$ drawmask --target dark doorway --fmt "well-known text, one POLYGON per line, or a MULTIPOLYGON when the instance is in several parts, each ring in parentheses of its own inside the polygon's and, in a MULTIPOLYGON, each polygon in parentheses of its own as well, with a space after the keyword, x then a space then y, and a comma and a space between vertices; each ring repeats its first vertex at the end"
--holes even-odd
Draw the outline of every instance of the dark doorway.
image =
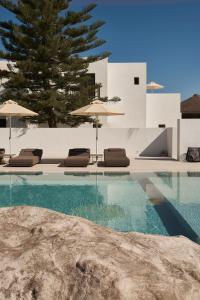
POLYGON ((95 86, 96 82, 95 73, 86 73, 88 74, 84 75, 86 77, 85 86, 86 88, 90 88, 88 90, 88 96, 91 98, 95 98, 96 94, 95 86))

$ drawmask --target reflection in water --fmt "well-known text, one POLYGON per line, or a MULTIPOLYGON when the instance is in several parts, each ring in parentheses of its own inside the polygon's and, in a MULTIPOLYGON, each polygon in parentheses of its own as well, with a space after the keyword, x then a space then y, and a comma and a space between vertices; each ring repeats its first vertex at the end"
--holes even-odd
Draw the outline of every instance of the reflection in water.
POLYGON ((108 221, 115 219, 124 217, 125 215, 123 209, 118 205, 107 204, 104 195, 98 190, 98 180, 96 175, 95 179, 92 183, 80 184, 81 185, 75 184, 74 185, 68 184, 60 185, 52 184, 36 185, 28 183, 28 179, 23 176, 17 176, 17 184, 15 180, 13 181, 13 175, 9 175, 9 184, 3 185, 0 186, 0 203, 1 207, 10 206, 16 206, 27 205, 47 208, 56 211, 62 212, 69 215, 74 215, 86 218, 92 221, 102 224, 106 226, 108 221))
POLYGON ((167 234, 167 232, 155 210, 148 200, 148 197, 141 187, 137 179, 133 176, 126 173, 123 177, 118 175, 112 176, 94 175, 78 176, 55 174, 32 176, 27 175, 13 176, 0 176, 0 206, 5 206, 26 205, 42 207, 58 211, 70 215, 75 215, 86 218, 99 224, 105 226, 124 232, 137 231, 146 233, 167 234))
POLYGON ((177 234, 183 234, 189 230, 195 236, 200 234, 200 178, 195 174, 179 173, 174 173, 161 172, 161 173, 137 174, 111 175, 107 176, 99 175, 92 175, 78 176, 55 174, 33 176, 25 175, 0 175, 0 206, 28 205, 48 208, 57 211, 70 215, 75 215, 86 218, 99 224, 105 226, 121 231, 127 232, 132 231, 170 235, 177 234))
POLYGON ((92 205, 90 206, 86 206, 75 208, 71 215, 74 215, 84 217, 95 222, 96 221, 108 221, 116 218, 125 217, 125 214, 123 210, 120 206, 116 205, 92 205))
POLYGON ((146 181, 146 192, 149 196, 150 200, 161 219, 167 230, 170 235, 183 235, 198 243, 199 243, 200 229, 200 217, 199 219, 200 211, 200 183, 199 172, 177 173, 167 173, 156 173, 157 176, 151 176, 147 179, 143 179, 146 181))
POLYGON ((200 172, 187 172, 188 177, 200 177, 200 172))
POLYGON ((162 178, 163 183, 167 185, 171 188, 173 187, 172 178, 172 174, 174 173, 170 172, 156 172, 156 174, 161 180, 162 178))

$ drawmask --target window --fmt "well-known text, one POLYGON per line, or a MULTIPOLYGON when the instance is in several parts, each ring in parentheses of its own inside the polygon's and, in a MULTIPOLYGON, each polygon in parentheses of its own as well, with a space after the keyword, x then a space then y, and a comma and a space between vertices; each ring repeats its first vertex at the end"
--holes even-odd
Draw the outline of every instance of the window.
POLYGON ((140 84, 140 80, 139 77, 134 77, 134 83, 135 85, 139 85, 140 84))
POLYGON ((95 73, 87 73, 86 75, 88 78, 88 83, 92 85, 95 85, 95 73))
POLYGON ((159 124, 158 127, 161 128, 165 128, 167 126, 164 124, 159 124))
POLYGON ((0 117, 0 128, 6 128, 6 118, 2 118, 2 120, 0 117))

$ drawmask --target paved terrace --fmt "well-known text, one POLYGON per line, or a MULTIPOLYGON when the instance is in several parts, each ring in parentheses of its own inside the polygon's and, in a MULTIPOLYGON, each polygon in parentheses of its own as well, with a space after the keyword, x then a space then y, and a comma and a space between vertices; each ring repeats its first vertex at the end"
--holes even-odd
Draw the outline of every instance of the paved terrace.
POLYGON ((165 171, 168 172, 182 172, 193 171, 200 172, 200 163, 195 163, 181 162, 173 160, 143 159, 131 159, 131 163, 129 167, 124 168, 120 168, 116 167, 115 168, 107 167, 99 167, 95 164, 92 164, 85 168, 62 167, 59 163, 50 163, 48 162, 39 164, 32 167, 10 167, 6 165, 0 165, 0 173, 9 173, 14 172, 12 173, 19 172, 23 173, 26 172, 33 172, 56 173, 62 173, 67 172, 71 173, 76 172, 89 172, 93 173, 100 172, 141 172, 165 171))

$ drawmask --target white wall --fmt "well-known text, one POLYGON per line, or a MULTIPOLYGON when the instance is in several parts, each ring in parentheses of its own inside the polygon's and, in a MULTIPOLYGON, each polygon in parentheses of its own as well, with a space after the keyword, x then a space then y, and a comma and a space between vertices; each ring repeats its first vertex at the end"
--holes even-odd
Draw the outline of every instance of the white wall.
POLYGON ((177 127, 177 119, 181 118, 180 108, 181 104, 181 95, 177 93, 159 94, 150 93, 146 95, 146 116, 147 120, 146 125, 151 128, 154 127, 158 127, 159 124, 165 124, 167 128, 168 127, 177 127))
POLYGON ((168 156, 176 160, 177 160, 177 128, 168 128, 167 131, 167 138, 168 152, 168 156))
MULTIPOLYGON (((39 128, 30 129, 24 128, 14 128, 12 131, 12 153, 18 153, 21 148, 42 148, 44 151, 44 157, 66 157, 69 148, 78 147, 89 147, 94 154, 95 152, 95 129, 89 128, 72 128, 74 129, 64 128, 55 129, 39 128)), ((159 156, 162 151, 168 150, 167 138, 167 129, 151 129, 141 128, 137 129, 129 128, 125 129, 111 128, 103 128, 99 130, 99 153, 103 153, 103 148, 114 147, 119 147, 126 148, 128 155, 132 157, 138 156, 142 153, 146 156, 159 156)), ((6 148, 7 154, 9 150, 9 139, 8 141, 9 132, 9 128, 0 129, 0 148, 6 148)))
POLYGON ((119 103, 115 104, 116 108, 120 110, 126 114, 124 116, 114 117, 108 117, 108 126, 117 127, 130 128, 128 127, 137 128, 142 128, 146 127, 146 63, 108 63, 108 97, 111 98, 117 96, 121 98, 121 100, 119 103), (140 85, 134 85, 134 77, 139 77, 140 81, 140 85))
POLYGON ((200 119, 180 119, 182 120, 178 120, 178 156, 179 160, 183 160, 185 157, 186 152, 188 147, 200 147, 200 119))
POLYGON ((0 69, 3 70, 8 70, 7 63, 8 63, 7 60, 0 60, 0 69))

